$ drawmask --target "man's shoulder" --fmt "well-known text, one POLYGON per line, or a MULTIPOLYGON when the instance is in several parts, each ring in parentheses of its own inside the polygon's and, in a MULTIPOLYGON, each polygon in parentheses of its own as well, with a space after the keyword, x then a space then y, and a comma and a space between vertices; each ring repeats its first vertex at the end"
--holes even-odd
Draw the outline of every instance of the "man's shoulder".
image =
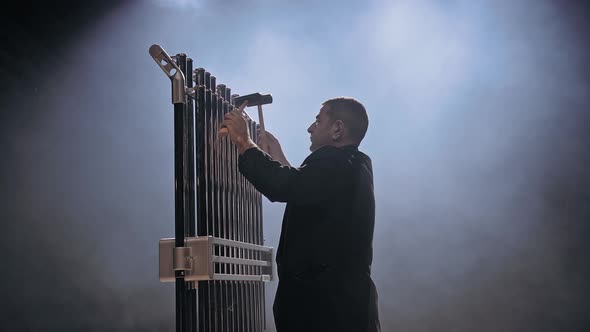
POLYGON ((369 159, 367 155, 359 151, 356 147, 352 146, 339 147, 328 145, 319 148, 312 152, 305 160, 303 164, 307 164, 317 162, 322 162, 338 164, 351 164, 354 159, 360 157, 364 159, 369 159))

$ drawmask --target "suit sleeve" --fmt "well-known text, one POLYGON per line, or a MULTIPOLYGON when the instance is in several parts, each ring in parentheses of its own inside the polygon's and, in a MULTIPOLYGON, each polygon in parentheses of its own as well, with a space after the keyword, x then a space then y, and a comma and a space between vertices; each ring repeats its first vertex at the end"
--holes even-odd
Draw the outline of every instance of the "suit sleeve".
POLYGON ((299 168, 284 166, 274 160, 267 154, 258 148, 251 148, 243 153, 239 158, 239 170, 254 187, 271 201, 286 202, 306 205, 322 203, 338 196, 339 191, 346 190, 346 173, 349 169, 347 161, 335 156, 326 155, 313 158, 299 168))

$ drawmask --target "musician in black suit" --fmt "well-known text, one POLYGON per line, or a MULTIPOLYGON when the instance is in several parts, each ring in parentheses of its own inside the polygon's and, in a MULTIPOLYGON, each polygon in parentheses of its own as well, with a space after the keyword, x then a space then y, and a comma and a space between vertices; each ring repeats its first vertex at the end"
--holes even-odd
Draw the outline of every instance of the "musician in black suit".
POLYGON ((315 120, 307 130, 311 136, 311 153, 300 167, 293 167, 288 163, 276 138, 268 132, 259 139, 260 148, 251 140, 243 114, 238 110, 226 114, 223 124, 231 140, 239 148, 239 171, 269 200, 287 203, 282 224, 281 236, 276 258, 279 282, 273 308, 277 332, 329 331, 374 332, 380 330, 379 325, 376 288, 370 276, 375 209, 371 159, 358 149, 368 127, 368 117, 364 106, 354 98, 338 97, 324 102, 315 120))

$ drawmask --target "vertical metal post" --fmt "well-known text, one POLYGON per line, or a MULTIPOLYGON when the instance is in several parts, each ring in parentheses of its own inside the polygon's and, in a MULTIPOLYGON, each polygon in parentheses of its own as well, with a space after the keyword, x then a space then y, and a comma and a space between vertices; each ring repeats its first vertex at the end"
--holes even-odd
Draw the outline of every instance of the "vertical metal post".
MULTIPOLYGON (((186 137, 187 129, 185 118, 186 106, 186 97, 184 94, 184 83, 181 87, 173 85, 173 95, 179 92, 174 89, 182 89, 184 98, 174 103, 174 142, 175 170, 174 174, 175 180, 175 247, 184 247, 184 243, 186 226, 186 202, 189 184, 186 174, 187 165, 185 137, 186 137)), ((187 314, 186 309, 186 293, 187 287, 184 279, 185 273, 182 269, 175 271, 176 282, 176 332, 184 332, 186 329, 187 314)), ((184 68, 186 71, 186 56, 180 53, 176 58, 177 65, 184 68)))

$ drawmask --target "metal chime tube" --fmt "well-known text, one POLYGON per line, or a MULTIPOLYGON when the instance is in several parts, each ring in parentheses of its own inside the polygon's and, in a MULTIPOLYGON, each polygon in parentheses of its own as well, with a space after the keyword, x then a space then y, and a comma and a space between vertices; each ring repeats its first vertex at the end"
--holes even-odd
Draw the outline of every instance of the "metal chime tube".
MULTIPOLYGON (((224 176, 224 167, 223 152, 224 146, 223 141, 217 134, 214 138, 215 146, 216 183, 216 200, 217 216, 214 222, 214 226, 212 235, 215 237, 221 237, 221 225, 226 216, 225 206, 226 192, 224 176)), ((220 97, 216 89, 216 80, 213 76, 211 82, 212 99, 211 104, 214 121, 212 132, 216 132, 223 120, 220 114, 221 109, 221 105, 220 97)), ((211 304, 214 306, 214 324, 213 331, 221 331, 220 307, 219 294, 219 280, 210 281, 213 291, 211 304)), ((219 255, 219 248, 215 247, 214 255, 219 255)))
MULTIPOLYGON (((258 292, 257 290, 258 298, 258 303, 259 317, 258 321, 262 323, 261 329, 258 330, 262 332, 262 329, 266 329, 266 319, 265 296, 265 288, 263 284, 257 282, 258 292)), ((261 194, 257 192, 256 195, 259 208, 258 221, 258 239, 257 244, 262 245, 264 244, 263 230, 262 221, 263 223, 262 214, 262 199, 261 194)), ((263 253, 258 253, 260 259, 262 257, 263 253)), ((262 270, 259 266, 260 272, 262 270)))
MULTIPOLYGON (((204 79, 205 69, 199 68, 194 71, 194 77, 196 85, 195 96, 196 112, 195 121, 196 133, 195 137, 196 147, 197 187, 197 196, 196 198, 198 222, 196 225, 196 231, 198 236, 207 236, 207 227, 211 212, 209 208, 210 194, 209 196, 210 185, 209 171, 210 165, 209 152, 210 150, 207 138, 208 130, 208 122, 207 113, 205 110, 205 92, 204 79)), ((206 282, 198 282, 197 295, 197 331, 205 331, 204 327, 205 307, 201 299, 206 298, 206 282)))
MULTIPOLYGON (((247 292, 248 306, 250 310, 248 312, 248 320, 250 323, 250 330, 254 329, 252 318, 252 309, 254 306, 254 302, 252 288, 252 282, 247 282, 247 292)), ((248 223, 246 229, 246 236, 245 241, 253 244, 252 237, 252 228, 254 224, 254 217, 255 211, 253 208, 248 219, 248 223)), ((256 124, 254 121, 250 121, 250 131, 252 134, 253 139, 256 143, 257 139, 256 124)), ((246 270, 246 273, 250 275, 252 271, 253 267, 249 265, 246 270)), ((252 259, 251 250, 247 250, 246 254, 248 259, 252 259)))
MULTIPOLYGON (((228 209, 229 205, 226 200, 230 199, 231 185, 227 179, 227 162, 226 151, 228 147, 227 139, 222 140, 223 159, 224 157, 223 166, 224 164, 223 171, 224 193, 224 215, 220 222, 220 238, 227 238, 227 225, 228 221, 231 217, 231 213, 228 209)), ((226 295, 227 281, 218 281, 220 291, 218 295, 220 307, 219 311, 222 331, 227 331, 228 320, 227 311, 227 300, 226 295)), ((217 86, 217 97, 218 109, 222 110, 224 101, 223 98, 225 93, 224 91, 225 87, 222 83, 217 86)), ((221 255, 225 257, 225 246, 219 249, 221 255)), ((218 271, 221 273, 225 273, 225 266, 221 266, 218 271)))
MULTIPOLYGON (((237 281, 231 281, 231 289, 232 313, 232 327, 233 331, 239 331, 239 311, 240 307, 239 300, 239 285, 237 281)), ((241 194, 242 190, 237 181, 236 180, 235 186, 236 194, 238 198, 238 203, 236 207, 235 206, 236 211, 235 218, 230 219, 230 238, 233 240, 238 240, 237 231, 237 223, 240 218, 242 218, 242 212, 239 208, 242 203, 242 199, 241 194)), ((238 250, 234 248, 232 248, 230 253, 231 257, 237 257, 238 250)), ((237 273, 236 267, 232 265, 230 273, 234 274, 237 273)), ((228 91, 226 89, 226 97, 228 91)), ((230 107, 232 111, 234 107, 230 107)), ((234 153, 234 159, 235 157, 235 151, 234 153)), ((234 173, 235 175, 235 168, 234 173)))
MULTIPOLYGON (((204 194, 206 198, 207 219, 199 221, 202 230, 199 235, 204 236, 211 235, 212 226, 216 217, 215 198, 215 165, 213 156, 214 152, 212 126, 213 119, 211 112, 210 74, 201 68, 200 72, 203 86, 202 91, 203 107, 202 111, 204 124, 204 132, 200 134, 204 136, 206 153, 205 152, 206 166, 202 171, 206 173, 206 190, 204 194)), ((211 287, 208 281, 199 282, 199 331, 211 331, 211 308, 210 301, 211 287)))
MULTIPOLYGON (((226 210, 227 214, 225 219, 223 221, 224 230, 223 237, 227 239, 231 239, 230 233, 230 222, 237 217, 234 209, 235 201, 235 184, 233 181, 232 172, 233 170, 231 156, 231 152, 234 147, 228 142, 229 138, 225 138, 224 141, 225 173, 227 188, 227 201, 226 210)), ((232 330, 233 318, 233 303, 231 295, 233 281, 223 281, 223 294, 222 299, 224 303, 223 308, 224 311, 226 331, 232 330)), ((229 110, 229 100, 226 98, 228 89, 223 83, 218 86, 218 93, 222 99, 221 110, 222 118, 229 110)), ((225 256, 229 254, 229 252, 224 251, 225 256)), ((225 271, 226 273, 230 273, 230 271, 225 271)))
MULTIPOLYGON (((196 236, 196 210, 196 205, 195 152, 195 121, 194 103, 192 98, 187 98, 185 117, 185 121, 187 129, 185 135, 186 157, 186 163, 188 166, 185 170, 188 181, 188 196, 185 201, 187 212, 185 222, 185 233, 190 237, 196 236)), ((196 332, 197 317, 196 310, 196 304, 197 292, 195 282, 189 282, 187 285, 186 305, 187 317, 186 324, 188 332, 196 332)), ((189 89, 193 87, 192 73, 193 62, 191 58, 186 58, 186 67, 181 69, 187 78, 185 83, 189 89)))
MULTIPOLYGON (((239 301, 239 309, 240 330, 243 331, 245 330, 245 312, 246 306, 245 302, 244 285, 245 282, 241 281, 238 281, 239 287, 239 295, 238 293, 239 301)), ((238 241, 244 242, 244 229, 245 223, 249 215, 245 214, 239 219, 238 226, 238 241)), ((239 248, 238 255, 240 258, 244 258, 244 249, 239 248)), ((238 274, 244 274, 243 266, 239 264, 238 269, 238 274)))
MULTIPOLYGON (((227 217, 226 205, 227 193, 225 177, 224 153, 225 145, 224 140, 217 137, 216 142, 216 146, 219 150, 217 156, 219 190, 219 213, 216 229, 217 237, 224 238, 227 230, 225 224, 227 217)), ((217 331, 227 331, 227 320, 226 307, 227 303, 225 299, 225 286, 223 281, 216 280, 209 282, 214 284, 215 290, 216 316, 216 321, 217 331)), ((212 88, 215 92, 215 97, 213 101, 213 113, 218 124, 212 129, 217 132, 220 124, 223 119, 220 117, 219 113, 222 108, 222 95, 220 94, 219 87, 214 79, 212 82, 212 88)), ((214 254, 223 256, 225 253, 225 248, 221 246, 217 246, 214 254)), ((218 264, 215 268, 215 273, 224 273, 225 268, 222 264, 218 264)))
MULTIPOLYGON (((211 218, 207 220, 208 227, 206 235, 211 236, 215 233, 215 226, 216 222, 219 218, 218 179, 218 165, 217 156, 218 152, 216 140, 217 136, 214 130, 217 120, 213 108, 216 103, 213 97, 213 93, 211 83, 211 76, 209 72, 205 72, 205 102, 206 100, 205 111, 208 116, 208 131, 207 136, 209 144, 210 172, 210 183, 211 185, 209 194, 210 200, 211 218)), ((206 282, 207 291, 207 295, 203 300, 207 310, 207 316, 205 320, 206 331, 214 331, 214 326, 213 322, 215 315, 214 311, 215 303, 213 303, 214 295, 214 286, 212 281, 206 282)))
MULTIPOLYGON (((229 238, 233 240, 237 240, 235 232, 237 220, 242 216, 240 208, 243 200, 241 187, 239 181, 239 175, 237 169, 237 149, 235 146, 231 152, 232 165, 233 165, 232 169, 234 192, 236 199, 234 206, 232 206, 234 213, 234 218, 230 219, 230 231, 229 238)), ((236 281, 230 281, 230 297, 232 305, 231 318, 231 325, 232 331, 238 331, 237 308, 238 308, 237 301, 237 294, 238 286, 236 281)), ((235 106, 231 97, 231 89, 227 88, 226 91, 226 98, 231 102, 228 106, 228 111, 232 111, 235 106)), ((231 257, 236 257, 236 250, 232 247, 230 254, 231 257)), ((236 271, 235 268, 232 264, 230 271, 233 275, 236 271)))

